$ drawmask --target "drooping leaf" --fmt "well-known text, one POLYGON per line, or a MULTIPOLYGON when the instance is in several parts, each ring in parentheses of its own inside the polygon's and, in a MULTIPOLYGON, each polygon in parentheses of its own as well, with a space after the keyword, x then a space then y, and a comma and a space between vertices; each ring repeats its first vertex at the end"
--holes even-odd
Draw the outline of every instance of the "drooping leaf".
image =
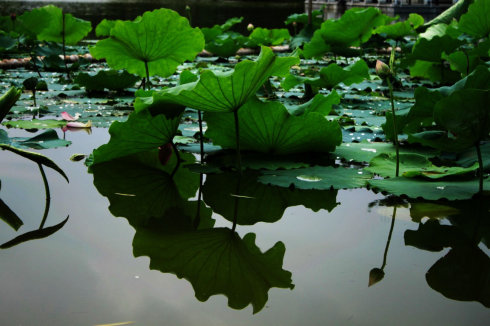
POLYGON ((0 198, 0 220, 2 220, 15 230, 17 231, 24 223, 23 222, 0 198))
POLYGON ((208 70, 202 72, 198 81, 166 89, 154 94, 155 99, 163 102, 165 101, 175 103, 203 111, 218 112, 231 112, 239 109, 250 97, 254 95, 267 79, 271 76, 283 76, 289 72, 290 66, 298 63, 299 59, 295 57, 281 57, 275 56, 271 49, 263 46, 261 52, 256 62, 245 60, 237 64, 234 70, 226 73, 219 73, 208 70))
POLYGON ((299 169, 278 171, 264 171, 262 176, 259 177, 258 181, 267 184, 285 187, 291 187, 302 189, 316 189, 320 190, 335 189, 349 189, 363 187, 371 177, 369 173, 353 168, 340 168, 315 166, 313 167, 299 169))
POLYGON ((162 8, 146 13, 132 21, 118 21, 111 30, 111 37, 100 41, 90 49, 91 54, 98 59, 105 58, 109 66, 114 69, 124 69, 141 77, 146 77, 145 63, 148 64, 149 76, 158 75, 166 77, 174 73, 178 65, 187 60, 193 60, 197 54, 204 48, 204 37, 198 28, 191 28, 187 19, 169 9, 162 8))
POLYGON ((69 182, 68 178, 62 169, 57 166, 52 160, 45 156, 41 154, 27 151, 3 144, 0 144, 0 149, 10 151, 14 153, 30 160, 38 164, 40 164, 50 168, 56 171, 60 174, 69 182))
POLYGON ((451 23, 454 19, 458 20, 463 14, 467 12, 469 5, 475 0, 460 0, 455 2, 452 6, 444 11, 439 15, 430 21, 425 24, 424 27, 429 27, 438 24, 447 24, 451 23))
POLYGON ((125 71, 120 72, 113 70, 106 71, 100 71, 95 75, 91 75, 82 72, 77 75, 74 81, 81 86, 85 87, 86 91, 103 91, 104 89, 115 90, 120 91, 126 88, 133 87, 140 78, 125 71))
MULTIPOLYGON (((152 115, 149 108, 143 108, 132 113, 126 122, 114 121, 109 129, 111 137, 108 143, 101 146, 93 151, 93 164, 97 164, 117 158, 138 153, 145 152, 156 149, 172 141, 173 136, 176 134, 180 121, 183 108, 174 106, 168 110, 174 109, 177 113, 171 117, 167 117, 163 114, 152 115)), ((154 104, 147 104, 150 106, 154 104)))
MULTIPOLYGON (((257 99, 251 99, 237 112, 240 126, 240 149, 280 155, 311 152, 329 152, 334 150, 336 145, 341 144, 341 130, 337 122, 328 121, 321 114, 314 112, 306 113, 300 116, 291 115, 280 102, 263 102, 257 99)), ((232 113, 224 113, 206 112, 204 117, 208 126, 206 136, 212 139, 214 143, 224 148, 236 148, 236 142, 234 117, 232 113)))
MULTIPOLYGON (((70 146, 71 141, 64 140, 59 138, 55 130, 49 129, 37 135, 32 137, 15 137, 9 138, 7 144, 17 148, 24 149, 28 148, 37 149, 45 149, 70 146)), ((0 142, 4 143, 6 142, 2 142, 0 139, 0 142)))
POLYGON ((164 224, 160 226, 156 223, 144 228, 138 228, 133 242, 133 250, 135 257, 144 256, 150 256, 150 268, 166 273, 173 273, 178 277, 187 279, 192 285, 198 300, 205 301, 212 295, 223 294, 228 297, 228 305, 234 309, 242 309, 252 303, 254 313, 259 312, 265 305, 268 299, 268 290, 273 287, 292 289, 291 273, 282 269, 283 257, 286 249, 282 242, 278 242, 270 249, 263 254, 255 244, 255 234, 250 233, 241 238, 237 233, 225 228, 194 230, 170 228, 164 224))
POLYGON ((331 212, 337 205, 336 196, 337 190, 310 190, 292 189, 266 185, 257 181, 258 172, 249 172, 239 178, 236 174, 229 173, 219 174, 208 174, 203 189, 203 198, 206 204, 212 208, 214 212, 221 215, 228 220, 233 222, 236 214, 236 222, 240 225, 252 225, 259 222, 263 222, 272 223, 278 221, 283 215, 286 208, 299 205, 302 205, 314 211, 325 209, 331 212), (238 208, 235 212, 235 204, 238 208))
POLYGON ((18 236, 11 240, 7 242, 0 245, 0 249, 7 249, 25 242, 38 239, 42 239, 47 237, 55 233, 61 229, 65 225, 69 218, 67 215, 67 218, 61 222, 53 226, 43 228, 27 232, 18 236))
POLYGON ((353 8, 348 10, 338 19, 329 19, 322 23, 321 28, 316 31, 311 41, 304 46, 304 54, 306 58, 318 57, 335 48, 347 48, 351 46, 358 46, 368 41, 376 27, 383 25, 390 21, 389 17, 382 14, 380 10, 376 8, 353 8))
POLYGON ((287 107, 288 111, 291 115, 298 116, 312 112, 315 112, 325 116, 329 115, 331 111, 332 106, 340 103, 340 95, 334 90, 326 96, 319 94, 315 95, 315 97, 309 101, 305 103, 300 105, 292 106, 287 107))
POLYGON ((477 38, 482 38, 489 37, 490 31, 490 5, 489 1, 485 0, 475 0, 469 7, 467 13, 461 16, 459 24, 459 28, 464 32, 468 34, 477 38))
POLYGON ((15 103, 19 98, 22 93, 22 90, 15 87, 11 87, 7 92, 0 97, 0 122, 3 122, 2 121, 15 103))

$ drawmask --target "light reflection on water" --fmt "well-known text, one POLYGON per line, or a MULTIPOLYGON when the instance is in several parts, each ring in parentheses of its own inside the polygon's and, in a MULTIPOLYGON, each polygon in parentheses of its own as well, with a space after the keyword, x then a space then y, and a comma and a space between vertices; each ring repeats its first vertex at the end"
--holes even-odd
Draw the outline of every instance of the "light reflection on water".
MULTIPOLYGON (((71 218, 64 228, 49 238, 28 242, 1 252, 0 282, 2 290, 0 313, 2 325, 88 325, 132 321, 137 325, 159 325, 164 320, 167 325, 262 325, 280 324, 289 325, 410 325, 417 324, 472 325, 486 325, 490 314, 480 303, 449 300, 428 286, 424 275, 448 250, 437 252, 424 251, 404 244, 404 234, 407 229, 416 230, 419 225, 409 220, 409 208, 398 207, 383 280, 368 288, 369 270, 381 265, 391 222, 390 207, 368 208, 369 203, 385 197, 366 190, 339 191, 336 200, 341 203, 329 213, 324 209, 316 213, 301 206, 287 208, 282 218, 277 223, 260 223, 250 226, 238 225, 237 230, 241 237, 250 232, 256 233, 256 244, 263 252, 281 240, 286 246, 283 268, 291 272, 295 290, 271 288, 268 302, 262 311, 254 316, 250 307, 240 311, 229 309, 225 296, 213 296, 204 303, 197 301, 191 285, 185 280, 179 280, 173 275, 150 270, 148 257, 133 258, 132 238, 136 234, 125 218, 113 218, 108 209, 109 201, 97 192, 93 184, 93 177, 80 162, 70 162, 69 157, 75 153, 87 153, 109 139, 106 129, 94 129, 92 135, 81 133, 68 133, 67 138, 74 141, 70 147, 41 152, 53 159, 70 177, 70 185, 55 173, 48 172, 52 196, 48 225, 55 224, 69 214, 71 218)), ((42 180, 35 166, 1 151, 0 158, 2 188, 0 192, 2 200, 24 220, 26 230, 38 226, 44 203, 42 180)), ((0 243, 16 235, 3 223, 0 232, 0 243)), ((216 227, 231 227, 231 223, 215 214, 216 227)), ((483 250, 488 256, 489 250, 482 245, 483 250)))

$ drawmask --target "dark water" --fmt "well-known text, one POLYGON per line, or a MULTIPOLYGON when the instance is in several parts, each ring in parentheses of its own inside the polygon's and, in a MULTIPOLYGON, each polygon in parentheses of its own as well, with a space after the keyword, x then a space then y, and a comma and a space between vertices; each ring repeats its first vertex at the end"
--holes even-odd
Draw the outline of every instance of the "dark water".
MULTIPOLYGON (((145 211, 136 205, 124 207, 124 201, 113 200, 119 194, 139 191, 124 186, 134 174, 116 168, 95 171, 96 185, 103 196, 96 189, 92 175, 81 162, 73 162, 68 159, 73 153, 87 153, 108 140, 107 129, 94 129, 91 135, 81 132, 68 132, 65 137, 74 143, 66 148, 42 151, 65 170, 70 179, 69 185, 57 174, 47 170, 52 199, 46 226, 58 224, 69 215, 69 220, 59 231, 44 239, 30 241, 0 251, 0 284, 3 292, 0 298, 0 319, 2 325, 98 325, 127 322, 137 325, 386 325, 488 325, 490 311, 480 302, 488 303, 489 248, 479 240, 488 241, 488 216, 461 213, 430 219, 415 215, 416 203, 406 203, 396 209, 395 220, 390 202, 378 202, 386 197, 364 189, 311 194, 314 198, 324 196, 324 201, 319 200, 316 206, 329 207, 316 212, 303 206, 311 206, 307 199, 295 199, 298 206, 290 207, 272 223, 259 222, 253 225, 236 225, 237 235, 242 238, 248 233, 255 233, 255 243, 263 253, 280 241, 285 249, 282 268, 290 272, 294 289, 271 288, 264 309, 253 315, 251 305, 242 310, 229 309, 225 295, 214 295, 204 302, 197 301, 191 283, 172 274, 150 269, 148 265, 159 263, 155 257, 150 260, 141 249, 135 236, 144 235, 134 218, 114 217, 109 210, 126 216, 145 215, 145 211), (370 288, 368 284, 375 268, 383 268, 384 277, 370 288), (448 265, 450 275, 445 275, 448 265)), ((1 186, 0 198, 25 222, 17 233, 3 222, 0 231, 0 242, 4 243, 22 233, 37 229, 43 215, 45 200, 43 183, 37 167, 33 163, 7 152, 0 154, 1 186)), ((232 222, 214 213, 215 228, 227 228, 231 235, 232 222)), ((165 231, 155 225, 156 238, 165 241, 165 231)), ((176 248, 168 248, 160 253, 180 252, 179 241, 176 248)), ((9 136, 26 135, 23 131, 9 130, 9 136)), ((207 203, 216 202, 209 192, 203 196, 207 203)), ((161 203, 169 202, 169 197, 162 196, 161 203)), ((230 204, 230 198, 222 197, 223 202, 230 204)))
POLYGON ((66 12, 73 14, 77 17, 91 21, 95 27, 102 19, 133 19, 146 11, 163 7, 175 10, 187 17, 185 9, 187 4, 191 7, 192 25, 205 27, 223 23, 227 19, 233 17, 244 17, 244 22, 241 27, 244 32, 248 23, 263 27, 274 28, 283 28, 285 20, 290 14, 304 11, 304 3, 300 1, 286 1, 282 2, 258 1, 184 1, 174 0, 152 1, 147 0, 139 1, 83 1, 0 1, 0 15, 6 15, 14 12, 18 14, 30 9, 52 3, 61 8, 66 12))

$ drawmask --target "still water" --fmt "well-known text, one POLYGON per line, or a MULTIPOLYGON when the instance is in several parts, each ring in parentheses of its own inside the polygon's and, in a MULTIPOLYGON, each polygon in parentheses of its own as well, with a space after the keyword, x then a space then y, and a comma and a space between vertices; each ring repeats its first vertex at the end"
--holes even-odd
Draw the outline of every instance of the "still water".
MULTIPOLYGON (((254 314, 250 305, 241 310, 230 309, 225 295, 212 295, 205 303, 197 300, 191 283, 172 274, 150 269, 150 262, 128 219, 140 229, 134 219, 113 216, 109 210, 124 215, 146 214, 139 206, 127 207, 127 212, 119 210, 125 204, 114 200, 116 188, 134 176, 128 167, 128 174, 114 169, 95 173, 97 187, 111 190, 111 202, 94 187, 94 174, 89 174, 82 162, 71 162, 68 157, 76 153, 89 153, 96 147, 108 141, 107 129, 95 128, 91 135, 84 132, 67 132, 65 138, 74 142, 70 147, 41 151, 56 162, 68 175, 70 184, 50 169, 46 171, 51 191, 51 205, 45 226, 57 225, 69 215, 67 223, 58 231, 46 238, 28 241, 0 251, 0 283, 2 291, 0 298, 0 325, 100 325, 127 322, 136 325, 446 325, 489 325, 490 311, 481 302, 489 305, 489 249, 480 239, 488 244, 488 217, 462 213, 430 220, 415 213, 416 203, 400 205, 396 210, 396 218, 392 219, 394 208, 380 201, 386 197, 365 189, 332 191, 310 194, 319 201, 315 204, 299 200, 273 223, 259 222, 252 225, 236 225, 236 231, 242 239, 248 233, 255 233, 255 244, 264 253, 280 241, 285 247, 282 269, 289 272, 294 289, 274 288, 269 290, 264 309, 254 314), (384 277, 368 286, 374 268, 383 269, 384 277), (408 237, 419 247, 425 246, 433 251, 419 249, 406 243, 408 237), (468 234, 478 240, 466 242, 458 234, 468 234), (301 205, 324 207, 316 212, 301 205), (425 225, 427 233, 412 233, 425 225), (436 277, 429 286, 428 273, 436 277), (454 298, 446 298, 441 291, 454 298)), ((21 234, 39 228, 45 205, 44 187, 37 165, 3 150, 0 156, 1 186, 0 199, 25 222, 17 232, 3 222, 0 228, 0 243, 4 243, 21 234)), ((166 247, 164 252, 155 241, 157 249, 153 254, 153 266, 167 263, 154 257, 161 256, 171 261, 179 258, 179 248, 166 247)), ((214 228, 232 228, 233 223, 213 212, 214 228)), ((9 130, 9 137, 25 135, 24 131, 9 130)), ((262 260, 253 269, 267 269, 267 261, 262 260)), ((204 193, 204 201, 214 202, 213 195, 204 193)), ((225 204, 234 200, 224 195, 222 200, 225 204)), ((156 239, 166 240, 164 231, 156 239)), ((161 202, 169 202, 169 197, 162 196, 161 202)), ((122 186, 121 193, 131 191, 122 186)), ((243 265, 242 269, 248 271, 250 266, 243 265)), ((245 274, 243 284, 249 284, 245 274)), ((151 232, 160 230, 157 225, 151 232)))

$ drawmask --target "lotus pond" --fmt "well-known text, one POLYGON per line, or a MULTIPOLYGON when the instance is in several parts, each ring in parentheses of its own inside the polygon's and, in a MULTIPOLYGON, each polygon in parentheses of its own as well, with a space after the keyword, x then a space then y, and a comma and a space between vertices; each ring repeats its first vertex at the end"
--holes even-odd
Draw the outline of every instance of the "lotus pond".
POLYGON ((166 8, 146 13, 132 21, 103 21, 95 30, 101 40, 82 40, 92 27, 53 6, 35 9, 20 16, 2 18, 0 105, 1 188, 0 193, 1 325, 278 325, 487 325, 490 319, 489 174, 489 10, 488 1, 459 1, 452 9, 429 23, 416 14, 401 23, 373 8, 348 10, 340 19, 324 21, 316 11, 310 25, 305 14, 292 15, 286 23, 295 28, 270 30, 251 26, 248 37, 232 30, 243 20, 236 18, 207 29, 192 28, 187 19, 166 8))

